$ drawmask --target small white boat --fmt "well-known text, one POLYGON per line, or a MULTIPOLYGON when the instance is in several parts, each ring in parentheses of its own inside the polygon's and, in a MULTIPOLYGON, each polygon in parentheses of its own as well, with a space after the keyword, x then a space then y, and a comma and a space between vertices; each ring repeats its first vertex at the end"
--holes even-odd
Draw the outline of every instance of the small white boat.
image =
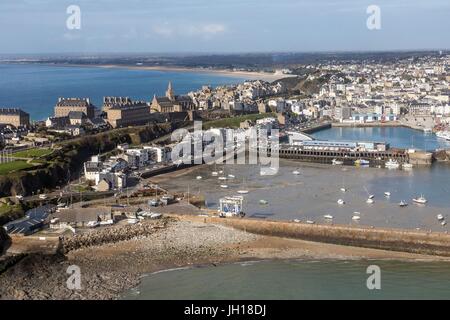
POLYGON ((429 201, 422 195, 420 197, 416 198, 413 199, 413 202, 420 204, 425 204, 429 201))
POLYGON ((391 192, 384 192, 385 197, 390 197, 391 196, 391 192))
POLYGON ((223 180, 221 181, 227 180, 227 177, 222 176, 217 179, 219 180, 223 180))
POLYGON ((388 159, 390 160, 385 163, 386 168, 395 169, 399 168, 400 166, 399 162, 395 160, 391 159, 388 159))
POLYGON ((46 194, 41 194, 40 196, 39 194, 39 199, 44 200, 46 200, 48 198, 46 194))
POLYGON ((412 169, 413 167, 413 165, 409 163, 404 163, 402 166, 403 169, 412 169))
POLYGON ((232 179, 236 177, 235 176, 231 174, 229 174, 228 177, 232 179))
POLYGON ((352 218, 352 220, 357 221, 358 221, 362 218, 358 215, 353 215, 352 218))
POLYGON ((447 222, 446 224, 446 221, 442 221, 441 224, 442 226, 446 226, 447 222))
POLYGON ((201 180, 202 178, 202 176, 197 176, 196 178, 197 180, 201 180))
POLYGON ((16 199, 21 200, 23 200, 23 196, 21 195, 16 195, 16 199))
POLYGON ((261 200, 259 200, 259 202, 261 205, 265 205, 268 204, 268 201, 263 199, 261 200))
POLYGON ((298 223, 300 223, 302 221, 298 219, 294 219, 293 222, 298 223))
POLYGON ((212 174, 212 176, 218 176, 218 172, 214 171, 210 174, 212 174))
POLYGON ((220 173, 218 174, 223 174, 223 170, 222 170, 218 172, 220 173))
POLYGON ((339 190, 342 192, 346 192, 348 190, 344 187, 343 187, 339 190))
POLYGON ((309 224, 315 224, 315 222, 311 220, 307 220, 306 223, 309 224))
POLYGON ((297 170, 296 170, 292 172, 294 175, 300 175, 300 172, 297 170))
POLYGON ((439 221, 443 221, 444 220, 444 216, 442 214, 438 214, 437 217, 437 218, 439 221))
POLYGON ((369 204, 373 204, 374 202, 374 200, 370 198, 368 199, 367 199, 366 203, 369 204))
POLYGON ((220 185, 220 187, 224 189, 228 188, 228 185, 220 185))
POLYGON ((408 203, 402 200, 399 204, 400 207, 404 207, 408 206, 408 203))
POLYGON ((238 190, 237 193, 240 194, 247 194, 250 192, 247 190, 238 190))
POLYGON ((328 220, 332 220, 333 218, 333 216, 331 215, 324 215, 324 218, 328 220))
POLYGON ((95 228, 99 226, 101 224, 97 221, 89 221, 86 226, 89 228, 95 228))
POLYGON ((340 205, 344 205, 345 203, 346 202, 342 199, 340 199, 336 202, 340 205))
POLYGON ((333 159, 332 161, 332 165, 343 165, 344 162, 336 159, 333 159))
POLYGON ((369 195, 369 199, 374 199, 375 195, 369 195))

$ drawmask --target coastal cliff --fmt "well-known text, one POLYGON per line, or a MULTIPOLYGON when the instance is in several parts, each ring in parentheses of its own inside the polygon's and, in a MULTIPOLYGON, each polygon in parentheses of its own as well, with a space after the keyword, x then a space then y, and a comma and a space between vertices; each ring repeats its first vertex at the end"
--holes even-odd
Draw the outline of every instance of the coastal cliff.
POLYGON ((5 250, 7 245, 9 241, 9 238, 5 230, 1 227, 0 228, 0 256, 2 255, 4 250, 5 250))
POLYGON ((25 171, 21 171, 0 177, 0 197, 3 197, 20 194, 25 195, 30 195, 34 192, 49 190, 53 189, 57 186, 61 186, 67 183, 68 180, 78 178, 78 174, 82 168, 84 162, 94 155, 114 150, 118 144, 122 143, 137 144, 145 143, 161 137, 186 124, 185 122, 178 122, 176 123, 169 123, 155 124, 139 127, 119 129, 67 141, 60 144, 60 148, 45 158, 46 164, 33 170, 25 171))

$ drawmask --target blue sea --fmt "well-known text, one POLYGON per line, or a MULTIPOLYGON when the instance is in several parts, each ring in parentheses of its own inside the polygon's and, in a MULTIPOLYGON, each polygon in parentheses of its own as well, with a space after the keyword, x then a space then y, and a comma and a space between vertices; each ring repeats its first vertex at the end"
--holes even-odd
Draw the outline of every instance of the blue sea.
POLYGON ((53 109, 59 97, 89 97, 97 107, 101 108, 103 96, 125 96, 137 100, 151 101, 153 95, 164 95, 168 82, 172 81, 176 94, 185 94, 190 91, 199 89, 204 85, 218 86, 243 82, 245 78, 237 76, 233 77, 211 73, 143 70, 120 68, 81 67, 28 64, 0 64, 0 107, 19 107, 30 114, 33 120, 42 120, 53 114, 53 109))

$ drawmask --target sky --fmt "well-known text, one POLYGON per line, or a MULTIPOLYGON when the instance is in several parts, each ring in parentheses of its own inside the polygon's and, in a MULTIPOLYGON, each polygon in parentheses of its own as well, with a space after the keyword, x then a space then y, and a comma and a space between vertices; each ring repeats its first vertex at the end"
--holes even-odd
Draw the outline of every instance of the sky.
POLYGON ((178 53, 190 52, 207 53, 341 51, 376 51, 434 49, 450 49, 450 0, 224 0, 0 0, 0 54, 119 52, 178 53), (381 30, 368 30, 367 23, 369 16, 366 8, 371 5, 376 5, 380 8, 381 30), (69 29, 66 22, 70 17, 66 8, 74 4, 80 8, 80 29, 69 29))

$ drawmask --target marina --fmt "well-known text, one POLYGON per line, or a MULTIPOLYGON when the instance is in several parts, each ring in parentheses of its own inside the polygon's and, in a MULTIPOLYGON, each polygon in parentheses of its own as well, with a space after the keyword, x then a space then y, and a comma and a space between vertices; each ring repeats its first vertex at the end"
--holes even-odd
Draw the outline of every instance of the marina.
MULTIPOLYGON (((333 216, 333 224, 353 224, 352 212, 362 212, 358 223, 366 226, 416 229, 446 232, 447 228, 436 221, 436 215, 450 207, 450 199, 448 195, 450 188, 450 166, 445 163, 435 163, 430 166, 419 166, 411 170, 389 170, 375 167, 355 166, 334 166, 327 164, 303 162, 281 159, 279 173, 274 176, 260 176, 260 166, 238 165, 217 165, 218 170, 223 167, 237 178, 226 182, 229 188, 225 191, 217 190, 217 183, 211 179, 205 179, 200 184, 193 187, 197 193, 204 194, 209 208, 213 210, 217 208, 218 198, 240 194, 244 195, 244 206, 247 217, 260 219, 293 220, 305 221, 310 220, 321 221, 325 211, 333 216), (413 206, 408 206, 408 201, 419 200, 421 193, 427 199, 426 205, 419 203, 413 206)), ((184 186, 195 175, 210 176, 212 166, 198 166, 194 171, 180 177, 176 185, 169 181, 162 181, 163 185, 169 189, 179 190, 179 185, 184 186)), ((405 128, 388 128, 395 138, 397 131, 404 132, 405 128)), ((346 131, 361 130, 361 128, 340 128, 339 130, 347 135, 346 131)), ((438 139, 422 134, 422 138, 434 143, 438 139)), ((416 130, 408 129, 412 135, 416 130)), ((379 141, 381 137, 375 136, 374 139, 379 141)), ((416 138, 419 144, 424 142, 416 138)), ((325 134, 320 131, 315 134, 325 134)), ((385 137, 388 142, 391 137, 385 137)))

